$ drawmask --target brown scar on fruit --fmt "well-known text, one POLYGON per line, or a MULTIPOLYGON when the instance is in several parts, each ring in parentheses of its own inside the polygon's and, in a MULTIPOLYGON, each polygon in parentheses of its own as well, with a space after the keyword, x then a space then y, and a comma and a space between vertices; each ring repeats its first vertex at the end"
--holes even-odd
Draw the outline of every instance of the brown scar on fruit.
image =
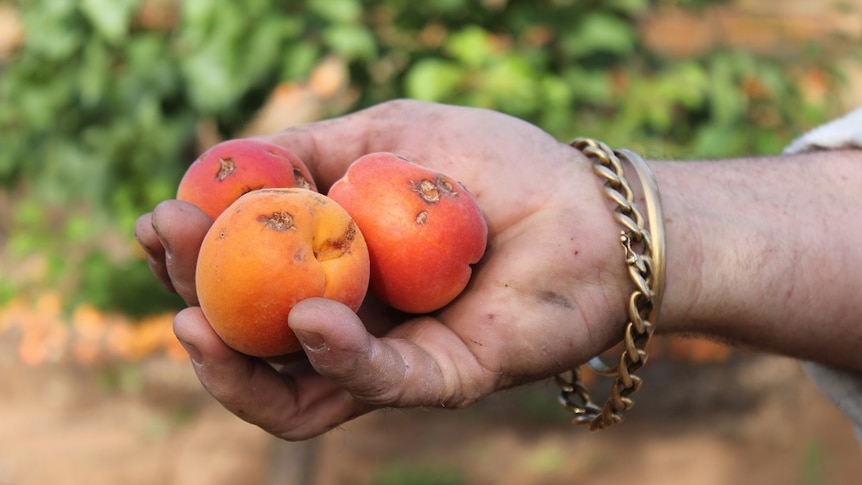
POLYGON ((435 184, 440 191, 447 196, 455 197, 459 194, 455 190, 454 186, 450 183, 447 179, 440 175, 439 174, 435 180, 435 184))
POLYGON ((423 179, 418 185, 417 192, 422 199, 426 202, 431 203, 437 203, 440 199, 440 193, 436 186, 431 180, 423 179))
POLYGON ((425 202, 430 203, 435 203, 439 202, 442 196, 457 197, 458 195, 453 185, 441 175, 438 175, 434 180, 424 179, 419 182, 418 186, 414 189, 425 202))
POLYGON ((292 215, 284 210, 279 212, 275 212, 270 215, 260 215, 257 219, 259 222, 264 223, 264 229, 270 229, 279 232, 283 232, 296 229, 292 215))
POLYGON ((234 173, 236 168, 233 159, 229 158, 219 158, 219 170, 217 174, 217 178, 220 182, 224 180, 229 176, 234 173))
POLYGON ((295 186, 301 188, 309 190, 311 189, 311 183, 305 178, 300 170, 294 167, 293 171, 295 182, 295 186))
POLYGON ((415 220, 417 224, 421 225, 425 225, 427 223, 428 217, 428 212, 426 211, 420 211, 417 215, 415 220))
POLYGON ((346 229, 344 234, 339 238, 335 239, 328 239, 322 243, 319 247, 314 248, 314 255, 317 260, 322 261, 338 258, 348 252, 357 236, 357 227, 355 223, 351 221, 346 229))

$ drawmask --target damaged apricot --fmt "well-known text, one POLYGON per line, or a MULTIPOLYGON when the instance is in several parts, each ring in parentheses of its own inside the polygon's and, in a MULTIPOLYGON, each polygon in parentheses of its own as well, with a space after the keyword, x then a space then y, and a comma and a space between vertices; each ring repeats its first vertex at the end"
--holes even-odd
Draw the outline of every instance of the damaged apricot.
POLYGON ((353 162, 345 175, 331 187, 327 195, 344 207, 361 229, 368 245, 371 266, 370 287, 372 292, 392 307, 409 313, 426 313, 442 308, 463 292, 471 277, 473 265, 483 257, 487 242, 487 224, 474 198, 463 185, 443 174, 414 163, 392 153, 381 152, 366 155, 353 162))
POLYGON ((288 325, 288 315, 295 304, 309 297, 323 297, 339 301, 357 311, 368 290, 370 268, 368 250, 362 233, 346 211, 328 197, 307 189, 288 188, 257 190, 241 196, 218 217, 204 238, 197 261, 196 286, 201 308, 214 330, 228 346, 246 354, 259 357, 273 357, 291 353, 300 349, 298 341, 288 325))
POLYGON ((187 169, 178 186, 177 199, 189 202, 200 208, 213 220, 233 202, 242 195, 256 189, 269 188, 302 188, 317 190, 314 181, 306 165, 293 153, 277 145, 257 139, 248 138, 227 140, 211 147, 198 157, 187 169))

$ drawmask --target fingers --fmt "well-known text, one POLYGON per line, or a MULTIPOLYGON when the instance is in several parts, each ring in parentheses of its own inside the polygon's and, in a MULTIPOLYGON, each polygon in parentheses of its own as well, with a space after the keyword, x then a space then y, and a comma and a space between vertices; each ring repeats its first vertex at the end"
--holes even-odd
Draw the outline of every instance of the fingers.
POLYGON ((403 383, 407 375, 406 364, 401 357, 388 348, 377 345, 374 338, 367 332, 358 316, 345 306, 325 299, 308 299, 296 305, 289 316, 289 323, 299 339, 311 363, 318 372, 331 378, 361 400, 383 404, 388 404, 397 401, 398 396, 393 394, 403 383), (369 371, 366 367, 375 367, 374 371, 369 371))
POLYGON ((152 272, 163 286, 171 292, 175 292, 173 285, 165 265, 165 253, 164 248, 155 231, 152 224, 152 213, 146 213, 138 218, 135 223, 134 230, 134 234, 137 241, 146 254, 148 264, 152 272))
POLYGON ((189 353, 195 371, 204 388, 227 409, 243 419, 275 435, 288 440, 306 439, 322 433, 353 417, 358 409, 350 396, 326 379, 310 371, 295 371, 284 375, 262 360, 239 353, 226 346, 211 328, 199 307, 190 307, 178 313, 174 321, 174 333, 189 353))
POLYGON ((416 320, 400 327, 409 329, 409 340, 400 336, 378 339, 367 332, 358 317, 347 307, 331 300, 312 298, 300 302, 290 314, 289 323, 300 339, 312 369, 295 362, 281 372, 262 360, 246 356, 227 347, 210 327, 200 308, 192 307, 179 312, 174 321, 174 332, 189 354, 198 377, 205 388, 226 408, 238 416, 281 438, 291 440, 306 439, 323 433, 342 423, 376 408, 418 406, 463 407, 491 392, 495 377, 480 368, 463 345, 446 328, 430 319, 416 320))
POLYGON ((139 219, 139 227, 135 227, 139 234, 138 239, 146 243, 154 254, 155 263, 150 263, 154 273, 163 281, 167 280, 168 286, 185 300, 187 304, 194 305, 198 303, 195 287, 195 275, 197 256, 204 237, 212 222, 206 214, 191 204, 175 200, 168 200, 157 205, 149 217, 144 216, 139 219), (149 219, 150 227, 145 226, 149 219))
POLYGON ((347 307, 334 301, 312 297, 297 304, 289 316, 289 324, 299 338, 310 362, 319 373, 328 377, 359 400, 374 407, 440 406, 445 407, 463 407, 489 393, 494 386, 496 378, 479 365, 475 357, 459 338, 448 328, 430 317, 418 318, 401 324, 386 337, 378 339, 369 334, 359 317, 347 307))

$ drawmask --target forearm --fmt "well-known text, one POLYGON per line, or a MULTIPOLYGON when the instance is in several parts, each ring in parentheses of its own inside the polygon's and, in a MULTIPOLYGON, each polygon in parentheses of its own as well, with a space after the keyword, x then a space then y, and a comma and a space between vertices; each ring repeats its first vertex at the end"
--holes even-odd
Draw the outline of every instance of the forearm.
POLYGON ((701 334, 756 348, 862 371, 862 215, 862 151, 836 151, 794 156, 702 162, 652 162, 664 201, 668 255, 667 284, 661 319, 658 323, 658 331, 701 334))

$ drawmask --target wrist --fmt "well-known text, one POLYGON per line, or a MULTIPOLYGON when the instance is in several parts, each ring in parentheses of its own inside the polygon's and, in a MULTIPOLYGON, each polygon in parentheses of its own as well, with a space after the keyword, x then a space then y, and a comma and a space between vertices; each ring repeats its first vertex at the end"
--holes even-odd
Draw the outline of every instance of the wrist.
POLYGON ((645 364, 648 355, 646 347, 654 331, 661 304, 665 275, 665 239, 660 197, 653 172, 645 161, 636 153, 626 149, 615 150, 596 140, 581 137, 570 144, 590 160, 595 176, 603 182, 605 198, 613 203, 613 214, 618 226, 619 242, 624 250, 622 255, 629 281, 633 289, 628 297, 626 326, 622 334, 622 348, 618 361, 606 363, 595 357, 588 364, 598 372, 613 377, 612 389, 606 402, 601 407, 594 403, 581 380, 579 368, 573 369, 570 376, 559 374, 556 381, 561 390, 560 402, 576 416, 573 422, 590 425, 591 430, 601 429, 622 421, 622 413, 631 408, 633 401, 629 396, 641 387, 641 379, 634 374, 645 364), (636 201, 629 177, 638 179, 642 190, 644 216, 636 201), (632 173, 626 173, 625 164, 632 173))
POLYGON ((858 268, 862 267, 862 253, 858 248, 862 227, 851 222, 862 206, 862 172, 858 169, 862 152, 821 152, 808 155, 698 162, 651 162, 663 195, 667 233, 668 257, 667 284, 661 319, 656 326, 659 332, 703 335, 750 348, 847 367, 862 368, 856 343, 862 340, 858 316, 861 309, 862 280, 858 279, 858 268))
MULTIPOLYGON (((662 194, 663 212, 667 252, 665 285, 660 318, 657 324, 657 333, 690 333, 698 331, 692 326, 697 322, 695 317, 699 312, 702 284, 704 253, 700 224, 703 220, 703 210, 688 198, 686 177, 680 172, 681 162, 670 162, 650 161, 649 164, 655 175, 662 194)), ((639 195, 638 201, 642 204, 644 199, 639 195)))

